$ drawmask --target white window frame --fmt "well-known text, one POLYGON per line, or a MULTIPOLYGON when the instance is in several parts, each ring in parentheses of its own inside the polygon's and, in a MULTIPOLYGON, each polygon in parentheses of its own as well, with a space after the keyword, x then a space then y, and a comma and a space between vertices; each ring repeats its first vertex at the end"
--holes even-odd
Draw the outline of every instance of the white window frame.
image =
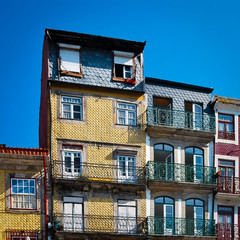
POLYGON ((81 121, 82 119, 83 113, 82 108, 83 110, 82 103, 82 98, 80 97, 75 97, 67 96, 63 95, 65 96, 61 96, 61 117, 64 119, 68 119, 81 121), (70 117, 71 118, 65 117, 64 116, 64 106, 68 106, 66 105, 70 106, 70 111, 69 109, 70 117), (79 118, 74 118, 74 106, 78 106, 80 107, 80 111, 78 112, 79 111, 75 111, 80 114, 80 118, 78 119, 79 118), (72 100, 70 101, 70 102, 62 100, 65 98, 68 98, 72 100), (79 103, 75 103, 73 100, 75 99, 79 100, 79 103))
POLYGON ((134 54, 129 52, 115 51, 114 52, 114 63, 115 73, 115 77, 120 78, 122 78, 117 76, 116 75, 116 70, 115 65, 118 64, 123 66, 123 78, 125 79, 129 78, 129 77, 125 76, 128 74, 126 73, 130 73, 131 78, 130 76, 130 79, 134 78, 133 77, 133 60, 134 54), (126 70, 126 67, 130 67, 130 71, 126 70))
POLYGON ((62 168, 63 176, 67 177, 67 178, 71 177, 69 178, 73 177, 73 178, 78 176, 83 172, 82 165, 82 150, 67 149, 63 149, 65 150, 62 150, 62 159, 63 165, 62 163, 63 169, 62 168), (71 155, 70 154, 71 160, 71 171, 66 171, 65 157, 65 153, 70 153, 71 155), (74 154, 76 154, 76 153, 81 155, 79 155, 80 161, 80 167, 79 172, 76 172, 74 166, 74 154))
POLYGON ((59 66, 61 71, 77 73, 80 73, 81 70, 80 65, 80 46, 76 45, 72 45, 68 44, 59 43, 59 50, 60 66, 59 66), (73 55, 70 57, 71 53, 73 55), (64 57, 65 59, 65 60, 63 59, 64 57), (70 56, 67 56, 68 55, 70 56), (76 56, 73 56, 74 55, 76 56), (72 60, 74 61, 71 61, 72 60))
POLYGON ((123 156, 119 155, 118 158, 118 181, 131 182, 135 182, 137 177, 136 174, 136 157, 132 156, 123 156), (125 171, 126 175, 124 177, 121 173, 122 169, 121 168, 120 160, 121 161, 123 160, 120 158, 124 158, 125 164, 125 171), (130 176, 129 173, 129 161, 130 159, 134 161, 132 173, 133 173, 133 176, 130 176))
POLYGON ((36 209, 36 180, 32 178, 11 178, 11 208, 16 209, 36 209), (24 193, 13 192, 13 186, 16 186, 18 190, 19 186, 20 187, 18 184, 18 181, 21 180, 23 181, 23 185, 22 187, 24 192, 24 181, 28 181, 29 191, 29 193, 24 193), (33 181, 34 183, 34 193, 30 193, 30 181, 33 181), (13 207, 14 196, 15 197, 17 198, 16 204, 18 205, 17 207, 13 207), (20 195, 22 198, 22 203, 23 207, 19 207, 20 202, 19 197, 20 195), (13 181, 15 180, 17 181, 17 185, 13 185, 13 181), (25 203, 27 203, 29 207, 24 207, 25 203), (30 207, 31 203, 33 206, 34 207, 30 207), (28 201, 25 200, 28 198, 28 201), (34 199, 32 202, 31 199, 34 199))
POLYGON ((136 126, 137 107, 137 105, 136 104, 132 104, 124 102, 117 102, 117 124, 133 126, 136 126), (129 113, 133 113, 134 115, 134 123, 132 124, 130 124, 129 117, 129 113), (127 106, 125 107, 119 107, 120 104, 124 104, 127 106), (124 119, 124 123, 121 123, 120 118, 124 119), (125 115, 120 117, 121 111, 125 115), (129 108, 129 107, 133 107, 134 105, 134 109, 129 108))

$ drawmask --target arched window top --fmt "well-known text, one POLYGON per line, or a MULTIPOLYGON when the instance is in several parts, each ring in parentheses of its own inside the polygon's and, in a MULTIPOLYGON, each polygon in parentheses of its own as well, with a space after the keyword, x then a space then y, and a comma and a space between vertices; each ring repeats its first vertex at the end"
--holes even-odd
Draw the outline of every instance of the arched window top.
POLYGON ((174 202, 174 199, 167 197, 159 197, 155 198, 155 204, 172 204, 173 206, 174 202))
POLYGON ((199 148, 195 147, 187 147, 186 149, 185 147, 185 152, 186 154, 199 155, 203 155, 203 150, 199 148))
POLYGON ((171 145, 165 144, 161 143, 163 144, 158 144, 154 145, 154 150, 159 151, 164 151, 173 152, 173 147, 171 145))
POLYGON ((203 206, 204 205, 204 201, 203 201, 199 199, 195 199, 194 198, 186 200, 186 206, 203 206))

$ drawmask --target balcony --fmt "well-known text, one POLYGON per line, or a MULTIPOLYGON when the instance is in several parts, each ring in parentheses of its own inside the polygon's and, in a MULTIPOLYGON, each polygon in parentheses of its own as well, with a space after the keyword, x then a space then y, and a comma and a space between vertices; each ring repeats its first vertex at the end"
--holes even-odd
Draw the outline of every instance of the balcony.
POLYGON ((182 235, 203 236, 216 236, 215 221, 213 220, 194 219, 176 218, 170 218, 152 217, 148 217, 147 221, 148 227, 148 235, 179 235, 184 236, 182 235))
POLYGON ((66 166, 63 161, 53 161, 53 179, 57 182, 73 184, 78 185, 85 184, 89 182, 97 184, 106 184, 110 185, 112 184, 119 185, 132 186, 137 185, 137 186, 141 185, 144 187, 146 181, 145 176, 145 169, 141 167, 135 167, 130 166, 126 167, 122 167, 114 165, 100 164, 96 164, 84 163, 66 166))
POLYGON ((215 116, 205 113, 201 114, 189 112, 174 110, 168 110, 155 107, 147 107, 147 114, 148 132, 149 136, 156 137, 167 137, 167 134, 171 133, 172 134, 189 136, 190 137, 196 137, 196 134, 198 134, 198 137, 205 138, 213 138, 215 133, 215 116))
MULTIPOLYGON (((174 182, 175 187, 177 187, 175 182, 182 182, 204 184, 211 185, 209 184, 215 185, 212 187, 215 187, 216 182, 216 178, 212 177, 216 174, 216 168, 214 167, 208 167, 195 165, 175 164, 162 163, 158 162, 149 161, 147 164, 146 169, 146 173, 148 181, 155 183, 160 186, 161 181, 164 185, 164 181, 169 186, 169 182, 174 182)), ((189 183, 187 187, 190 187, 189 183)))
POLYGON ((70 215, 64 214, 55 215, 55 229, 57 232, 92 233, 114 234, 129 235, 144 235, 146 232, 146 218, 122 217, 105 216, 91 215, 80 215, 74 214, 70 215))
POLYGON ((239 239, 239 230, 240 230, 238 225, 236 224, 224 223, 218 223, 217 226, 217 239, 220 240, 232 240, 239 239))
POLYGON ((219 176, 218 179, 217 188, 218 192, 223 193, 236 194, 240 194, 240 183, 239 178, 235 177, 219 176))

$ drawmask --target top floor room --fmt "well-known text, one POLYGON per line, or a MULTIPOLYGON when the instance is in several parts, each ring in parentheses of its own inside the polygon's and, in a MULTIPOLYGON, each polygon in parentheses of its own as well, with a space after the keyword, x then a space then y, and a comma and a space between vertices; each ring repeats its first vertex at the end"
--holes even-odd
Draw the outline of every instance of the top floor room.
POLYGON ((68 82, 76 84, 80 84, 103 87, 122 89, 144 92, 143 59, 143 52, 146 42, 139 42, 113 38, 63 31, 58 30, 46 29, 45 34, 43 50, 42 78, 50 80, 68 82))
POLYGON ((172 137, 181 136, 188 136, 193 140, 209 142, 213 140, 215 132, 215 118, 213 108, 211 102, 211 94, 214 89, 205 87, 181 83, 159 79, 145 77, 145 91, 148 102, 147 115, 148 133, 150 137, 165 137, 169 138, 170 133, 172 137))

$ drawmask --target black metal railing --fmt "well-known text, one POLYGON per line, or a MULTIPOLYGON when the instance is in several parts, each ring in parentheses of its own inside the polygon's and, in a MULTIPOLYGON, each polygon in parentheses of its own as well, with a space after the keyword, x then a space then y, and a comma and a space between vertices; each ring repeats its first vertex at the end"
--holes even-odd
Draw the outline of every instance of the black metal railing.
POLYGON ((218 223, 217 226, 217 239, 220 240, 232 240, 239 239, 239 225, 235 224, 227 223, 218 223))
POLYGON ((215 117, 216 116, 205 113, 202 114, 182 111, 176 110, 171 110, 163 109, 155 107, 148 107, 147 110, 147 121, 148 125, 154 125, 167 126, 171 127, 189 129, 205 131, 215 132, 215 117))
POLYGON ((176 218, 170 218, 152 217, 148 217, 147 223, 148 225, 148 234, 151 235, 157 234, 168 235, 185 235, 206 236, 215 236, 216 234, 215 220, 194 219, 176 218))
POLYGON ((187 182, 191 182, 209 184, 216 184, 216 179, 214 176, 216 173, 216 168, 214 167, 209 167, 197 165, 174 164, 165 163, 149 161, 146 166, 146 173, 148 180, 161 180, 172 181, 187 182))
POLYGON ((91 215, 65 214, 56 214, 55 217, 55 224, 54 228, 59 231, 74 232, 79 232, 102 233, 106 233, 125 234, 129 235, 136 234, 141 235, 146 233, 146 218, 122 217, 105 216, 91 215))
POLYGON ((236 194, 240 194, 240 182, 238 177, 218 176, 218 184, 217 188, 218 192, 227 193, 236 194))
POLYGON ((124 167, 108 164, 110 165, 104 164, 98 164, 84 163, 66 166, 65 161, 53 161, 52 172, 53 170, 53 179, 66 179, 73 180, 86 181, 90 180, 93 181, 110 182, 123 183, 144 184, 145 182, 145 169, 142 167, 128 166, 130 167, 124 167))

